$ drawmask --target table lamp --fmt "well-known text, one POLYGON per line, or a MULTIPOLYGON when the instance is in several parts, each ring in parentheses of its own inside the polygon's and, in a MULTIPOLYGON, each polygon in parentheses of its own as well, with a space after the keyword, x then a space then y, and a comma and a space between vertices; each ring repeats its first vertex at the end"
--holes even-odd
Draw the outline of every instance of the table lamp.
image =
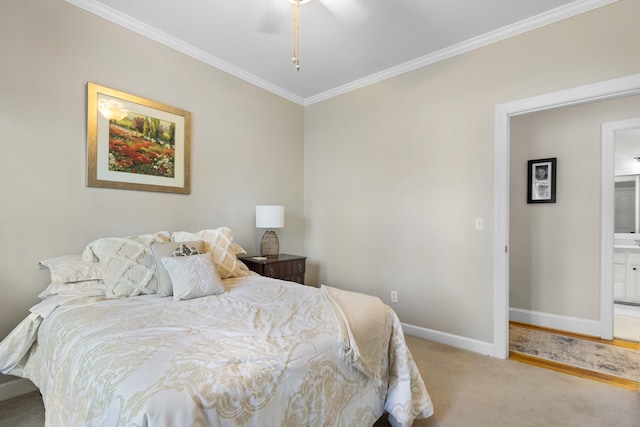
POLYGON ((279 252, 279 243, 277 235, 273 229, 278 228, 283 228, 285 221, 285 210, 284 206, 272 205, 260 205, 256 207, 256 228, 263 228, 267 229, 262 237, 260 247, 261 256, 266 257, 277 257, 279 252))

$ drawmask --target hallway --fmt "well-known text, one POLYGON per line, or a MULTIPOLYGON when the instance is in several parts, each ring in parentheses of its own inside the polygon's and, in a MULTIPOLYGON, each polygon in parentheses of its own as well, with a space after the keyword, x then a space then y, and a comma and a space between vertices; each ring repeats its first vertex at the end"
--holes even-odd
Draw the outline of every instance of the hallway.
POLYGON ((634 390, 638 390, 638 382, 640 378, 640 344, 618 339, 604 340, 594 337, 560 331, 514 322, 510 322, 509 331, 509 357, 514 360, 577 376, 588 378, 634 390))

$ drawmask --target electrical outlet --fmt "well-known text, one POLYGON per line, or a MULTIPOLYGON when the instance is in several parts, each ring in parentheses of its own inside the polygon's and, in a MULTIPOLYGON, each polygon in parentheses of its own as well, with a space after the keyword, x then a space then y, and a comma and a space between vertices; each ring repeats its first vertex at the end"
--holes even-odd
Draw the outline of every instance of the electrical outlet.
POLYGON ((396 303, 398 302, 398 295, 397 291, 391 291, 391 296, 390 294, 391 300, 391 302, 396 303))

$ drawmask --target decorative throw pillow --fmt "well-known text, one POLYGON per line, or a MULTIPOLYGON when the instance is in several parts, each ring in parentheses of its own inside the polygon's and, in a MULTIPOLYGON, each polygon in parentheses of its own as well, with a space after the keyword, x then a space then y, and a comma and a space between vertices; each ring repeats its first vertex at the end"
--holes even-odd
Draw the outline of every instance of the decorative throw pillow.
POLYGON ((184 232, 174 232, 171 237, 172 241, 177 242, 200 240, 205 241, 205 252, 212 253, 215 265, 221 278, 224 279, 234 277, 240 277, 250 275, 249 270, 242 262, 237 259, 236 254, 246 252, 238 245, 233 243, 233 236, 231 230, 225 226, 220 228, 208 230, 202 230, 196 233, 184 232))
POLYGON ((150 247, 153 242, 169 242, 169 233, 165 232, 151 234, 118 238, 104 238, 96 240, 88 245, 83 254, 83 259, 97 258, 102 266, 105 274, 106 296, 110 298, 115 298, 157 293, 158 287, 158 282, 155 272, 154 258, 150 247))
POLYGON ((104 273, 102 268, 99 262, 91 262, 83 261, 81 254, 76 254, 57 257, 38 262, 41 268, 49 268, 51 277, 51 283, 56 284, 70 283, 91 280, 103 279, 104 273))
POLYGON ((186 256, 204 253, 204 241, 191 241, 189 242, 154 242, 151 246, 158 282, 158 295, 164 297, 173 295, 173 288, 171 279, 161 259, 164 257, 179 256, 186 256))
POLYGON ((216 270, 211 252, 183 257, 164 257, 160 259, 166 268, 173 284, 173 296, 175 301, 192 299, 210 295, 219 295, 225 291, 222 281, 216 270))

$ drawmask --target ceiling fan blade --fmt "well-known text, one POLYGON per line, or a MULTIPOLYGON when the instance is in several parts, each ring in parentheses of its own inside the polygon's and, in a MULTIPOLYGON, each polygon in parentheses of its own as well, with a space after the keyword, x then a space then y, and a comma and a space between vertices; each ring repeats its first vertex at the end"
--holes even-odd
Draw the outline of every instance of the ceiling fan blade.
POLYGON ((348 24, 356 25, 361 23, 368 19, 371 14, 370 10, 359 0, 319 0, 329 11, 348 24))
POLYGON ((280 0, 271 0, 269 1, 263 1, 264 8, 261 17, 256 26, 257 31, 263 33, 274 34, 281 33, 289 22, 289 17, 290 7, 288 7, 287 3, 280 0))

